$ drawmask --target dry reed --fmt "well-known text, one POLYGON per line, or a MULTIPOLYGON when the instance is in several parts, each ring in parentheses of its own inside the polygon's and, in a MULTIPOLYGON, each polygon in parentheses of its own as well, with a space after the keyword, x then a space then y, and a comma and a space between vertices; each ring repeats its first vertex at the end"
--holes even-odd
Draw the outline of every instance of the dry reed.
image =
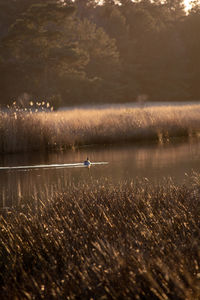
POLYGON ((199 217, 200 209, 199 195, 200 189, 200 176, 195 174, 192 181, 191 187, 181 186, 175 186, 171 179, 167 179, 160 185, 154 186, 146 179, 135 182, 121 182, 117 187, 104 178, 95 182, 88 182, 80 186, 71 183, 68 189, 59 194, 55 192, 49 199, 41 192, 23 206, 14 209, 0 218, 0 299, 139 299, 189 299, 200 299, 200 221, 199 217))
POLYGON ((99 144, 143 140, 155 140, 161 142, 167 140, 171 137, 197 135, 199 134, 200 126, 200 105, 187 105, 183 106, 134 108, 103 109, 99 110, 93 109, 79 109, 61 112, 38 112, 36 113, 21 111, 0 112, 0 153, 31 151, 35 150, 40 151, 47 149, 63 149, 77 147, 81 145, 99 144))

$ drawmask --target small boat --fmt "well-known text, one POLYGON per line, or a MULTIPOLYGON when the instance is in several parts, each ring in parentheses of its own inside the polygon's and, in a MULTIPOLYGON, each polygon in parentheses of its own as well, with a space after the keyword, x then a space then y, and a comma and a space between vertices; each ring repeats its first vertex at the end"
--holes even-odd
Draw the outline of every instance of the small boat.
POLYGON ((85 167, 86 166, 90 166, 91 164, 90 160, 88 158, 87 156, 87 158, 84 162, 85 167))

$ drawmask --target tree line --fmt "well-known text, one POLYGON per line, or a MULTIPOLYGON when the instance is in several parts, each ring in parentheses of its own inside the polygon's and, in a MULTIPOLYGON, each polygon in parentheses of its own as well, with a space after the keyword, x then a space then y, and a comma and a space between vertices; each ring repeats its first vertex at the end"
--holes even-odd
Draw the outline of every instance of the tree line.
POLYGON ((199 1, 194 1, 191 10, 185 13, 183 1, 179 0, 144 0, 140 1, 122 0, 118 1, 110 0, 105 0, 99 4, 94 0, 47 0, 0 0, 0 105, 6 105, 15 101, 22 102, 47 99, 56 107, 61 106, 94 103, 102 103, 138 101, 147 99, 153 101, 183 101, 198 100, 200 96, 200 38, 199 34, 200 24, 200 8, 199 1))

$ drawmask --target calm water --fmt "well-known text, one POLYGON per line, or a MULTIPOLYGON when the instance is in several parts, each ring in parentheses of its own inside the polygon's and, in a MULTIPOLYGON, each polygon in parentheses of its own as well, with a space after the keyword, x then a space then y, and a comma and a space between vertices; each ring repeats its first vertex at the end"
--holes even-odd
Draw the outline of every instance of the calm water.
POLYGON ((193 170, 200 171, 200 141, 180 141, 165 145, 149 144, 138 144, 115 146, 103 146, 83 148, 75 151, 70 151, 45 154, 40 154, 12 155, 0 156, 0 167, 30 166, 41 165, 44 167, 19 169, 0 169, 0 181, 1 185, 0 192, 0 207, 10 207, 18 203, 23 199, 29 198, 33 195, 36 196, 39 191, 51 193, 59 187, 63 189, 68 189, 71 181, 80 182, 85 179, 90 180, 106 177, 112 178, 116 183, 123 179, 134 179, 137 177, 146 177, 154 181, 158 181, 164 176, 171 176, 178 183, 182 183, 185 179, 185 173, 189 173, 193 170), (92 162, 108 162, 108 164, 102 164, 92 165, 89 169, 77 164, 84 161, 88 155, 92 162), (65 164, 65 166, 47 168, 51 164, 56 164, 60 165, 65 164))

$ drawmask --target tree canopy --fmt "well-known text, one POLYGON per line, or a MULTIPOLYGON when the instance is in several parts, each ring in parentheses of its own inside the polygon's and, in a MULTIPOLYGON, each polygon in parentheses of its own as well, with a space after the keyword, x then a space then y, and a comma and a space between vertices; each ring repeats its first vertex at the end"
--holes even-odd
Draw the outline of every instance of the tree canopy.
POLYGON ((200 61, 199 57, 200 45, 199 29, 200 25, 200 8, 199 1, 195 1, 191 10, 187 14, 184 9, 183 1, 178 0, 154 1, 146 0, 138 1, 124 0, 118 1, 106 0, 100 5, 94 0, 80 0, 70 1, 50 0, 46 1, 38 0, 0 0, 0 101, 0 105, 5 105, 21 98, 25 92, 29 99, 48 99, 53 105, 59 106, 94 103, 137 101, 144 94, 146 99, 160 101, 198 100, 200 96, 199 76, 200 72, 200 61))

